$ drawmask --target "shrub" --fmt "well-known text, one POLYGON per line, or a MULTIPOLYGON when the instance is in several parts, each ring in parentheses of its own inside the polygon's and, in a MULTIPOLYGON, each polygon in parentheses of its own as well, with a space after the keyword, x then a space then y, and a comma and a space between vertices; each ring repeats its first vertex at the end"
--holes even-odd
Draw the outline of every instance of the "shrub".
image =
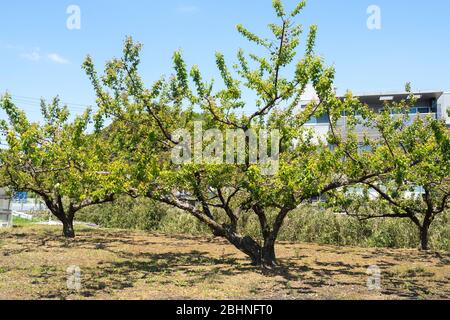
POLYGON ((207 227, 199 222, 196 218, 189 214, 180 210, 171 208, 167 208, 166 214, 161 220, 157 231, 168 234, 181 234, 198 235, 211 234, 207 227))
MULTIPOLYGON (((394 219, 377 219, 362 221, 352 217, 337 214, 316 205, 303 205, 288 216, 280 234, 280 240, 292 242, 303 242, 343 246, 380 247, 397 248, 415 248, 419 246, 420 240, 417 232, 417 228, 410 220, 394 219)), ((137 229, 147 231, 156 231, 169 234, 205 235, 211 232, 195 218, 189 214, 163 204, 159 204, 149 199, 134 199, 127 197, 121 197, 113 203, 96 206, 82 211, 78 219, 88 222, 92 222, 106 228, 137 229)), ((450 251, 450 212, 446 212, 430 230, 430 244, 433 249, 438 250, 450 251)), ((239 232, 249 235, 261 242, 259 221, 256 216, 250 213, 243 213, 239 226, 239 232)), ((215 212, 218 216, 218 222, 222 220, 220 213, 215 212)), ((268 218, 273 218, 270 214, 268 218)))
POLYGON ((84 209, 80 212, 77 218, 78 221, 92 222, 106 228, 132 229, 137 230, 152 231, 157 230, 163 217, 166 214, 167 208, 151 200, 143 198, 135 199, 123 196, 112 203, 103 204, 84 209))

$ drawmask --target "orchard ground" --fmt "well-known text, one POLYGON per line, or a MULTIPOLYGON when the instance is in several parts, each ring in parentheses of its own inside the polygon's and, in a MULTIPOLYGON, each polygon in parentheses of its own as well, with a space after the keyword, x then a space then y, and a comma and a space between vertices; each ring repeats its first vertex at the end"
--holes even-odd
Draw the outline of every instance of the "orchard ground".
POLYGON ((326 246, 307 244, 279 243, 277 250, 282 267, 270 273, 251 266, 242 254, 224 241, 212 238, 200 238, 118 230, 78 228, 77 239, 67 240, 60 236, 61 228, 52 226, 21 225, 9 230, 0 230, 0 299, 448 299, 450 295, 450 254, 442 252, 422 252, 412 249, 386 249, 326 246), (367 286, 367 267, 377 265, 381 270, 381 290, 370 291, 367 286), (72 265, 81 269, 81 288, 79 291, 67 289, 68 269, 72 265))

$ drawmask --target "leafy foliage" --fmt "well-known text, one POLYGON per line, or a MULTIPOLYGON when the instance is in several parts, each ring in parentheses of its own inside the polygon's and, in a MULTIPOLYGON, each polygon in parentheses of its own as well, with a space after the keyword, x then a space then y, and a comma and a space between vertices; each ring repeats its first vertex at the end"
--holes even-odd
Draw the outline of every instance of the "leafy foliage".
POLYGON ((30 122, 24 113, 12 103, 10 96, 6 94, 1 98, 0 106, 7 114, 9 120, 1 120, 0 129, 6 137, 8 148, 0 150, 0 168, 3 185, 10 186, 15 190, 32 192, 40 196, 54 215, 64 223, 64 234, 70 237, 74 236, 72 221, 76 212, 85 207, 95 204, 111 201, 114 193, 119 190, 115 187, 122 184, 120 166, 111 158, 108 147, 103 142, 100 136, 87 133, 91 113, 89 109, 83 114, 71 121, 67 107, 61 106, 58 97, 49 104, 41 102, 42 123, 30 122))
POLYGON ((346 152, 345 156, 351 159, 352 165, 346 169, 345 174, 356 179, 354 184, 333 192, 330 203, 361 219, 382 218, 394 218, 409 219, 419 228, 422 249, 428 250, 428 233, 433 221, 450 207, 450 135, 445 123, 430 114, 425 117, 409 115, 409 109, 417 102, 412 93, 409 98, 398 103, 386 104, 380 114, 356 101, 352 103, 361 115, 351 126, 345 137, 335 134, 335 143, 353 146, 353 153, 346 152), (371 137, 363 129, 359 137, 351 130, 360 125, 377 133, 371 137), (366 177, 362 180, 357 180, 361 175, 366 177))

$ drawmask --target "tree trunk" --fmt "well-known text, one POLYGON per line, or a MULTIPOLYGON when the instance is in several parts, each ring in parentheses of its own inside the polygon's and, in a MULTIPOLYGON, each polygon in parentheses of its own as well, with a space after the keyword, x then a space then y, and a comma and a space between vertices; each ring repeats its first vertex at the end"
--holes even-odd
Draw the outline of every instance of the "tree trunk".
POLYGON ((64 218, 66 219, 62 219, 63 227, 63 236, 67 238, 75 238, 75 233, 73 225, 73 217, 72 219, 68 218, 64 218))
POLYGON ((277 266, 277 264, 274 246, 267 246, 267 245, 262 248, 252 239, 250 240, 256 244, 256 246, 252 243, 251 243, 240 250, 248 255, 252 261, 252 265, 260 267, 267 269, 272 269, 277 266))
POLYGON ((275 241, 269 240, 267 240, 262 250, 262 266, 266 268, 271 269, 277 266, 277 263, 275 251, 275 241))
POLYGON ((248 236, 242 237, 238 236, 235 234, 229 234, 224 237, 229 241, 239 250, 245 254, 251 259, 252 265, 270 269, 274 268, 277 264, 276 259, 274 241, 266 241, 264 246, 262 248, 255 240, 248 236))
POLYGON ((248 236, 242 237, 234 233, 227 233, 224 237, 239 250, 245 254, 251 259, 252 265, 261 265, 261 248, 257 242, 248 236))
MULTIPOLYGON (((249 236, 244 237, 235 232, 231 230, 221 230, 220 236, 225 238, 239 250, 249 257, 253 266, 260 266, 266 268, 273 268, 276 264, 274 245, 266 245, 262 248, 254 239, 249 236)), ((216 231, 219 233, 219 230, 216 231)))
POLYGON ((421 251, 422 250, 425 251, 429 250, 429 226, 425 225, 420 228, 421 251))

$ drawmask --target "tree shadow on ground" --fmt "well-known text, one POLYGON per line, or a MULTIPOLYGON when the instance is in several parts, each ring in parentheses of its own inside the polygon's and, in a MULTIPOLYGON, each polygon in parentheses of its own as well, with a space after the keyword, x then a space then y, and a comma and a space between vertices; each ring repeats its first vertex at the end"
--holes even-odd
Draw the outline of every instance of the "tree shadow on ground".
MULTIPOLYGON (((367 282, 368 276, 367 269, 375 260, 382 273, 382 287, 378 293, 396 298, 413 299, 425 299, 429 297, 444 299, 448 299, 448 294, 444 288, 448 285, 448 281, 434 278, 434 273, 420 268, 415 269, 412 267, 403 272, 390 271, 392 268, 408 261, 415 263, 419 262, 436 267, 448 266, 450 255, 446 253, 432 252, 418 252, 413 258, 410 251, 371 249, 366 253, 351 253, 362 256, 362 260, 346 263, 339 261, 316 261, 312 264, 303 265, 303 257, 284 259, 281 266, 265 273, 270 276, 282 276, 281 283, 285 284, 286 289, 295 290, 300 293, 319 294, 323 297, 323 288, 336 286, 354 288, 362 292, 368 293, 367 282)), ((344 251, 337 247, 325 247, 319 249, 322 253, 340 254, 344 251)))
MULTIPOLYGON (((234 254, 214 255, 206 251, 179 252, 175 247, 164 247, 165 252, 137 252, 128 248, 150 247, 157 245, 171 244, 172 240, 176 240, 177 247, 192 246, 192 240, 198 240, 197 237, 169 237, 152 233, 152 238, 137 236, 131 232, 87 230, 79 231, 77 239, 69 240, 62 238, 55 228, 24 233, 19 230, 13 234, 2 234, 0 240, 12 238, 20 245, 0 250, 3 255, 16 255, 24 252, 41 251, 52 252, 56 249, 96 249, 112 253, 116 258, 112 261, 99 261, 97 265, 83 269, 83 288, 80 294, 85 297, 93 297, 103 293, 107 294, 136 286, 138 282, 147 280, 156 281, 155 285, 173 285, 174 276, 181 280, 174 285, 182 287, 189 287, 204 283, 222 283, 228 277, 238 276, 243 277, 252 273, 257 273, 270 278, 269 282, 277 284, 274 291, 280 296, 285 297, 290 294, 294 296, 329 294, 322 289, 337 286, 351 286, 365 290, 367 278, 366 269, 373 261, 382 269, 383 279, 382 295, 411 299, 430 296, 446 299, 445 292, 440 293, 439 289, 449 284, 445 280, 431 279, 432 276, 422 272, 401 274, 389 270, 400 262, 410 261, 428 263, 438 267, 450 265, 450 254, 430 252, 418 252, 411 258, 412 250, 370 249, 365 250, 349 248, 348 252, 342 248, 325 246, 316 250, 329 259, 305 263, 310 254, 303 254, 290 258, 280 259, 281 265, 271 270, 263 269, 250 265, 249 261, 234 254), (330 256, 350 253, 360 258, 355 262, 329 261, 330 256)), ((43 268, 42 273, 36 277, 37 284, 49 281, 50 275, 59 277, 61 283, 65 283, 66 274, 57 275, 55 270, 43 268)), ((56 290, 40 293, 40 298, 66 298, 72 294, 63 287, 56 290)), ((204 243, 214 242, 215 246, 227 243, 213 239, 203 239, 204 243)), ((252 291, 264 293, 265 288, 258 283, 252 291)))
POLYGON ((27 231, 27 233, 16 232, 9 234, 4 234, 0 236, 0 240, 5 240, 12 239, 20 245, 20 249, 8 250, 2 250, 3 255, 10 255, 19 254, 25 252, 42 251, 42 250, 50 252, 54 249, 69 249, 73 248, 84 249, 100 249, 126 245, 133 246, 150 246, 162 243, 141 239, 137 239, 132 236, 131 232, 125 231, 113 231, 115 232, 102 231, 99 235, 98 230, 88 230, 78 231, 76 238, 72 239, 65 238, 60 232, 54 229, 46 229, 37 231, 27 231))
POLYGON ((107 292, 133 287, 136 282, 145 279, 150 279, 160 285, 170 284, 172 275, 182 276, 183 280, 177 285, 188 287, 204 282, 213 281, 220 282, 220 276, 232 276, 246 273, 254 267, 250 265, 243 264, 233 257, 229 255, 225 255, 219 258, 210 257, 207 252, 194 251, 186 253, 173 252, 161 253, 139 253, 121 252, 119 255, 120 261, 108 263, 96 269, 89 270, 89 276, 83 280, 84 288, 82 295, 89 296, 95 295, 100 291, 107 292), (155 277, 160 277, 155 281, 155 277))

